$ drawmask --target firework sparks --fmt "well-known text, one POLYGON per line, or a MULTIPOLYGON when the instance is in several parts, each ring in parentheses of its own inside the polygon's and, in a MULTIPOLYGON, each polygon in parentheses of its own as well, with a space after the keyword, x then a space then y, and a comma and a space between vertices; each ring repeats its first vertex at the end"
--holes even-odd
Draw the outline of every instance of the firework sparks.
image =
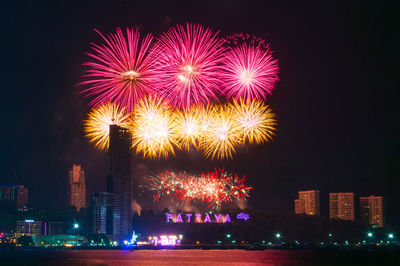
POLYGON ((136 147, 136 153, 142 153, 144 157, 155 158, 163 157, 167 158, 170 154, 174 154, 174 146, 180 148, 176 135, 176 126, 169 107, 162 102, 162 100, 153 98, 149 96, 142 99, 139 104, 135 108, 134 118, 131 127, 133 143, 133 147, 136 147))
POLYGON ((115 102, 126 108, 130 111, 134 103, 138 102, 140 98, 150 93, 150 89, 154 75, 152 67, 152 61, 149 56, 150 46, 153 38, 151 34, 146 35, 144 38, 140 38, 140 33, 138 29, 134 30, 127 29, 126 38, 121 29, 117 28, 116 34, 110 34, 106 37, 97 31, 105 41, 103 45, 92 44, 93 53, 87 53, 93 61, 87 62, 83 64, 89 67, 84 76, 87 80, 81 82, 90 86, 82 92, 89 96, 97 95, 90 103, 95 106, 103 102, 115 102))
POLYGON ((201 109, 197 108, 187 108, 182 111, 178 111, 175 113, 176 119, 176 126, 178 139, 181 144, 185 149, 190 150, 190 146, 192 145, 196 148, 200 147, 199 146, 200 139, 202 132, 202 122, 201 109))
POLYGON ((223 203, 228 203, 239 199, 243 200, 249 197, 249 192, 252 188, 245 185, 245 178, 240 178, 236 175, 230 175, 222 170, 216 170, 213 172, 203 173, 197 176, 185 173, 178 173, 166 171, 153 178, 150 178, 151 183, 148 189, 154 193, 154 200, 157 201, 164 196, 169 196, 181 201, 188 203, 203 203, 207 204, 207 208, 212 208, 216 209, 220 208, 223 203))
POLYGON ((279 78, 278 77, 279 68, 277 62, 277 60, 273 59, 271 52, 268 46, 260 40, 249 38, 230 43, 237 44, 232 47, 230 47, 224 58, 224 71, 222 76, 225 86, 224 90, 228 99, 232 97, 248 98, 265 99, 267 94, 270 94, 279 78))
POLYGON ((155 68, 157 73, 156 86, 158 89, 158 94, 166 99, 173 105, 179 107, 187 107, 203 103, 207 103, 212 99, 217 99, 217 93, 219 92, 220 76, 221 71, 220 64, 223 54, 223 49, 221 45, 221 41, 210 29, 197 25, 187 24, 186 27, 180 25, 170 29, 160 37, 154 51, 156 62, 155 68))
POLYGON ((212 117, 208 117, 209 121, 211 121, 207 129, 204 133, 204 140, 202 144, 202 148, 206 157, 211 157, 211 159, 217 158, 218 159, 232 158, 234 153, 236 152, 236 148, 240 143, 239 131, 236 125, 235 115, 232 108, 229 108, 229 106, 223 105, 218 105, 214 107, 214 108, 212 117))
POLYGON ((253 99, 251 102, 248 98, 245 102, 242 98, 238 102, 235 98, 230 106, 234 110, 240 137, 243 144, 247 139, 251 143, 255 142, 259 144, 266 142, 272 139, 274 135, 276 120, 274 119, 275 115, 270 108, 261 101, 253 99))
POLYGON ((93 109, 89 112, 87 120, 84 121, 84 129, 85 135, 89 140, 89 141, 94 143, 95 147, 101 150, 107 150, 109 145, 109 126, 113 124, 123 127, 127 128, 130 122, 129 115, 125 113, 125 108, 114 104, 109 103, 105 104, 102 104, 93 109))

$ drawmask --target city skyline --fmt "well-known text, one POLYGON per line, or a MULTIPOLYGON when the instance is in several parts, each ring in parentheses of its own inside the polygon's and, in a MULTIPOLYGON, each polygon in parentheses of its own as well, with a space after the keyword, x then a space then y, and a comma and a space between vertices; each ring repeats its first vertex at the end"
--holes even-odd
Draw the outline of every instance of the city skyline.
MULTIPOLYGON (((397 165, 397 145, 398 127, 396 121, 398 110, 396 101, 398 92, 395 88, 392 56, 393 44, 391 32, 394 24, 389 16, 382 16, 391 8, 367 4, 360 10, 354 6, 343 7, 326 3, 298 5, 293 10, 289 4, 280 3, 270 7, 276 15, 268 16, 246 4, 234 2, 227 11, 222 3, 213 3, 211 9, 200 4, 181 12, 168 5, 162 5, 163 13, 154 13, 145 3, 134 6, 130 3, 125 6, 104 3, 97 16, 90 18, 84 15, 92 11, 92 6, 85 2, 79 5, 58 3, 51 7, 44 4, 18 6, 12 3, 4 6, 6 33, 11 41, 0 44, 7 53, 3 67, 5 95, 4 113, 15 110, 5 117, 5 123, 15 130, 5 131, 7 158, 2 161, 5 183, 23 184, 31 189, 31 203, 55 208, 65 203, 66 195, 61 193, 68 183, 65 179, 66 170, 76 161, 85 166, 88 196, 97 191, 106 191, 104 171, 107 171, 107 154, 96 151, 83 137, 82 123, 89 108, 88 101, 79 94, 82 69, 80 64, 85 61, 89 43, 98 41, 99 37, 93 28, 112 33, 116 26, 141 26, 143 31, 159 33, 172 26, 190 21, 204 24, 227 33, 248 32, 268 39, 280 66, 280 81, 269 100, 279 119, 278 134, 271 144, 257 147, 249 145, 240 147, 234 160, 211 162, 194 153, 178 152, 174 160, 143 160, 139 157, 133 157, 151 171, 170 169, 189 170, 199 172, 221 167, 245 176, 248 184, 254 187, 249 203, 251 207, 269 210, 292 210, 293 200, 281 201, 276 198, 291 198, 298 191, 308 187, 318 187, 322 195, 330 191, 353 191, 358 196, 376 193, 384 195, 387 200, 387 222, 399 220, 399 207, 396 203, 399 171, 397 165), (22 80, 16 70, 20 68, 18 62, 25 61, 27 69, 22 80), (30 50, 25 50, 25 33, 31 36, 30 50), (33 22, 27 24, 14 18, 17 14, 33 22), (50 37, 61 45, 57 47, 50 42, 43 42, 50 37), (249 21, 246 14, 253 13, 257 20, 249 21), (67 14, 75 14, 83 19, 78 21, 67 14), (381 27, 371 27, 375 21, 381 21, 381 27), (27 128, 37 128, 30 134, 25 134, 27 128), (383 127, 377 127, 371 121, 378 121, 383 127), (53 23, 46 23, 50 13, 53 23), (288 18, 282 21, 279 14, 283 14, 288 18), (39 33, 34 25, 41 25, 39 33), (207 18, 197 13, 208 13, 207 18), (235 15, 235 20, 230 19, 229 14, 235 15)), ((321 214, 327 215, 329 209, 321 207, 321 214)), ((269 6, 259 2, 265 9, 269 6)), ((323 196, 321 202, 327 199, 323 196)))

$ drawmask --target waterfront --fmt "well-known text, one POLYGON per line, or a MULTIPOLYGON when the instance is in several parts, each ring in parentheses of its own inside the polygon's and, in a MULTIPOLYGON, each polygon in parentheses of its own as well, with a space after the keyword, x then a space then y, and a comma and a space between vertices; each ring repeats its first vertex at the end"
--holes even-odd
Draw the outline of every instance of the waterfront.
POLYGON ((2 265, 120 265, 228 265, 378 265, 396 265, 400 258, 399 249, 385 249, 363 250, 358 249, 356 250, 273 250, 257 251, 235 250, 139 250, 135 251, 121 250, 27 250, 13 254, 9 254, 2 258, 2 265))

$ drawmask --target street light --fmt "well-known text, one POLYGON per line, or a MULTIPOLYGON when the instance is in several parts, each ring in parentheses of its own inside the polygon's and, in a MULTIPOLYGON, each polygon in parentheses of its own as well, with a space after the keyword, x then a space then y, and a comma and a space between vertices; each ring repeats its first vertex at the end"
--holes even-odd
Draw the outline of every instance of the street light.
POLYGON ((276 239, 277 237, 278 239, 281 237, 280 233, 277 233, 276 235, 276 239))
POLYGON ((79 224, 78 223, 74 223, 73 227, 76 231, 76 245, 77 247, 78 239, 78 232, 79 224))
POLYGON ((387 236, 391 239, 393 239, 394 235, 391 233, 387 236))
POLYGON ((367 236, 368 234, 368 237, 372 237, 373 236, 372 232, 368 232, 367 236))
POLYGON ((229 234, 227 234, 226 237, 229 238, 232 236, 229 234))

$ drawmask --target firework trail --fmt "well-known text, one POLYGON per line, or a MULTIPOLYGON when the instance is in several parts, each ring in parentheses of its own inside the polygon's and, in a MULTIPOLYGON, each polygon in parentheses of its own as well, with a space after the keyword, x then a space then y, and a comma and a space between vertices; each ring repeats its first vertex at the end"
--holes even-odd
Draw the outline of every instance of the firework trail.
POLYGON ((180 149, 180 145, 177 141, 177 133, 174 119, 173 118, 170 107, 164 103, 161 99, 157 99, 149 96, 140 100, 140 103, 135 108, 133 119, 130 125, 132 136, 132 145, 136 150, 137 153, 142 153, 143 157, 156 158, 162 157, 166 158, 171 154, 175 155, 174 146, 180 149))
POLYGON ((209 103, 211 99, 216 100, 219 91, 221 70, 220 64, 223 54, 223 49, 221 45, 221 40, 209 29, 199 25, 187 24, 186 27, 179 25, 170 29, 159 37, 153 53, 156 62, 155 66, 157 75, 156 84, 155 88, 158 88, 158 94, 168 100, 171 105, 179 107, 188 107, 192 105, 198 105, 202 103, 209 103))
POLYGON ((148 189, 153 192, 155 201, 157 201, 164 196, 169 196, 175 198, 175 199, 189 204, 194 203, 205 203, 208 208, 219 209, 223 203, 228 203, 239 199, 243 200, 249 197, 249 191, 253 188, 245 185, 245 178, 240 178, 236 175, 230 175, 222 170, 215 170, 214 172, 202 173, 199 175, 192 175, 185 172, 180 172, 178 173, 167 171, 161 173, 157 176, 149 179, 151 183, 148 189))
POLYGON ((259 144, 270 141, 275 135, 274 131, 276 130, 274 126, 277 124, 275 119, 275 115, 270 108, 261 101, 253 99, 251 102, 248 98, 245 102, 242 98, 238 100, 234 99, 230 107, 234 110, 236 125, 239 131, 239 135, 242 143, 246 143, 246 139, 250 143, 257 142, 255 143, 259 144))
POLYGON ((225 44, 231 45, 225 55, 223 61, 224 65, 222 77, 224 84, 224 91, 228 99, 232 97, 254 99, 266 99, 266 96, 272 92, 276 83, 279 79, 278 76, 279 68, 277 62, 277 60, 273 59, 271 51, 267 45, 258 39, 250 38, 251 37, 240 39, 238 37, 236 43, 234 36, 229 41, 225 41, 225 44))
POLYGON ((84 76, 87 79, 81 83, 89 86, 82 92, 88 96, 96 96, 90 103, 95 106, 103 102, 112 102, 117 103, 126 108, 130 111, 134 103, 138 102, 140 98, 150 93, 154 78, 154 73, 151 60, 149 54, 150 47, 153 38, 150 33, 141 38, 139 30, 127 29, 125 36, 120 28, 117 28, 116 33, 105 36, 98 31, 104 41, 102 45, 92 44, 92 48, 93 52, 87 53, 92 60, 83 64, 89 67, 84 76))
POLYGON ((90 111, 88 115, 87 120, 84 120, 84 129, 85 135, 89 140, 89 141, 94 143, 95 147, 101 150, 107 150, 109 145, 109 126, 113 124, 123 127, 127 128, 130 123, 129 115, 125 111, 125 107, 121 107, 117 104, 106 103, 108 104, 102 104, 94 108, 90 111))

